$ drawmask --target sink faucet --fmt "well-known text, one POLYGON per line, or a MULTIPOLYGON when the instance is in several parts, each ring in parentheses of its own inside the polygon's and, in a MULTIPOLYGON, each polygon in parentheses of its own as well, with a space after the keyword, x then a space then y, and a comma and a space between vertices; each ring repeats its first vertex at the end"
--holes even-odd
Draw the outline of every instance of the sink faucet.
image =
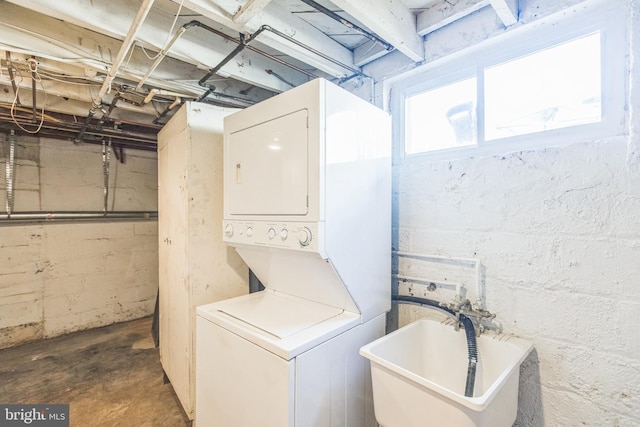
POLYGON ((460 319, 461 314, 471 319, 473 323, 477 334, 480 334, 484 329, 482 323, 482 319, 494 319, 496 315, 484 309, 478 309, 474 308, 470 301, 467 298, 463 301, 457 298, 456 301, 446 304, 441 302, 441 305, 455 312, 457 322, 456 323, 456 329, 459 329, 460 319))

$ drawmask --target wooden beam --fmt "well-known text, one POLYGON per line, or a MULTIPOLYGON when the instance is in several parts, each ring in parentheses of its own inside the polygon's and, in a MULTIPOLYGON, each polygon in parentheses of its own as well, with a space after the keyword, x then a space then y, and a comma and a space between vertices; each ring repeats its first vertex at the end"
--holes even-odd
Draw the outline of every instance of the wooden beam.
POLYGON ((422 61, 424 57, 424 48, 422 38, 416 33, 416 17, 401 1, 387 0, 331 0, 335 5, 353 17, 378 36, 392 45, 399 51, 414 61, 422 61))
POLYGON ((241 8, 232 18, 232 21, 239 25, 244 25, 248 22, 260 12, 271 0, 248 0, 241 8))
POLYGON ((445 1, 443 0, 431 6, 419 14, 417 18, 417 33, 421 36, 423 36, 469 15, 474 12, 489 5, 489 0, 458 0, 457 2, 445 1))
POLYGON ((519 14, 519 4, 518 0, 489 0, 492 6, 503 23, 507 27, 515 24, 518 22, 519 14))

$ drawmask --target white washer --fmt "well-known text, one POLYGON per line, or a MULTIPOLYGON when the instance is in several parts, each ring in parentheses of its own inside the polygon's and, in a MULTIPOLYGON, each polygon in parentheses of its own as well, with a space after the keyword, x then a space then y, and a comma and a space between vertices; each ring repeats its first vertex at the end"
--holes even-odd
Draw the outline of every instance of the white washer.
POLYGON ((197 401, 197 425, 239 427, 269 426, 294 427, 371 425, 371 420, 365 423, 364 415, 370 412, 372 401, 365 398, 365 386, 362 381, 369 366, 364 359, 356 356, 359 347, 374 340, 384 334, 384 314, 362 326, 359 315, 278 292, 267 290, 261 292, 199 307, 197 311, 198 344, 197 348, 198 396, 207 398, 197 401), (338 423, 331 417, 340 417, 338 423))
POLYGON ((359 98, 320 78, 224 118, 224 241, 234 248, 264 285, 266 290, 197 308, 196 347, 196 427, 376 427, 368 361, 359 355, 359 348, 385 334, 385 313, 390 309, 391 267, 391 214, 390 121, 387 114, 359 98))

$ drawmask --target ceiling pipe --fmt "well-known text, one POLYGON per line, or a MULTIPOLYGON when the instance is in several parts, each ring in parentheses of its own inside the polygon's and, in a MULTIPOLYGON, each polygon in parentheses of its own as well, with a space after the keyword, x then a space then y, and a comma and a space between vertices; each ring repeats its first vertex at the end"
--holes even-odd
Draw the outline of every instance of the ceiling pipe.
POLYGON ((318 56, 343 68, 350 71, 355 74, 360 75, 364 77, 369 77, 362 73, 363 72, 359 69, 354 68, 335 59, 329 56, 318 50, 306 45, 292 37, 268 25, 262 25, 258 31, 262 30, 266 30, 308 51, 318 56))
MULTIPOLYGON (((314 74, 302 69, 279 58, 247 44, 245 47, 250 50, 273 61, 299 72, 306 75, 313 79, 319 77, 314 74)), ((215 34, 229 41, 236 43, 240 43, 242 42, 230 36, 204 24, 196 20, 194 20, 184 25, 193 26, 197 26, 215 34)), ((249 37, 249 41, 255 38, 261 30, 259 29, 254 34, 249 37)))
MULTIPOLYGON (((146 134, 137 132, 126 131, 114 129, 99 129, 101 130, 88 129, 85 133, 85 138, 83 142, 89 144, 102 144, 103 138, 112 138, 114 149, 116 147, 146 151, 156 151, 157 147, 157 138, 154 132, 146 134)), ((45 122, 42 127, 39 133, 40 137, 46 137, 58 139, 67 139, 72 140, 74 136, 78 134, 78 127, 72 125, 60 123, 49 123, 45 122)), ((18 121, 24 124, 29 124, 31 119, 22 119, 18 118, 18 121)), ((5 119, 1 113, 0 119, 5 119)))
POLYGON ((37 63, 34 55, 29 61, 29 65, 31 74, 32 82, 32 106, 33 122, 37 124, 37 107, 36 103, 37 99, 37 92, 36 88, 37 76, 36 72, 37 68, 37 63))
POLYGON ((346 19, 336 13, 316 2, 312 0, 301 0, 302 2, 315 9, 327 16, 339 22, 345 26, 359 33, 369 39, 381 45, 388 51, 394 50, 394 46, 393 46, 378 36, 368 31, 346 19))
POLYGON ((115 78, 126 56, 134 42, 136 36, 152 6, 155 0, 144 0, 126 36, 115 60, 108 72, 101 88, 98 94, 94 99, 88 115, 82 128, 74 142, 78 144, 84 135, 84 132, 95 112, 101 106, 104 95, 110 90, 111 84, 115 78))

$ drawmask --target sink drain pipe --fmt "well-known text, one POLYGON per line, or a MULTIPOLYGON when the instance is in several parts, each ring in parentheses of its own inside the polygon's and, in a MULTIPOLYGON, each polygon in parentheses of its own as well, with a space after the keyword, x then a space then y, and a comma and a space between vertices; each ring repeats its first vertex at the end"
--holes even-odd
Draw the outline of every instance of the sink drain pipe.
POLYGON ((473 397, 473 393, 475 384, 476 370, 478 355, 476 337, 474 326, 472 320, 468 317, 462 314, 457 313, 453 310, 445 306, 443 306, 437 301, 419 297, 399 295, 394 295, 393 300, 397 302, 424 306, 435 308, 444 311, 460 320, 465 330, 468 352, 468 362, 467 375, 465 389, 465 397, 473 397))

